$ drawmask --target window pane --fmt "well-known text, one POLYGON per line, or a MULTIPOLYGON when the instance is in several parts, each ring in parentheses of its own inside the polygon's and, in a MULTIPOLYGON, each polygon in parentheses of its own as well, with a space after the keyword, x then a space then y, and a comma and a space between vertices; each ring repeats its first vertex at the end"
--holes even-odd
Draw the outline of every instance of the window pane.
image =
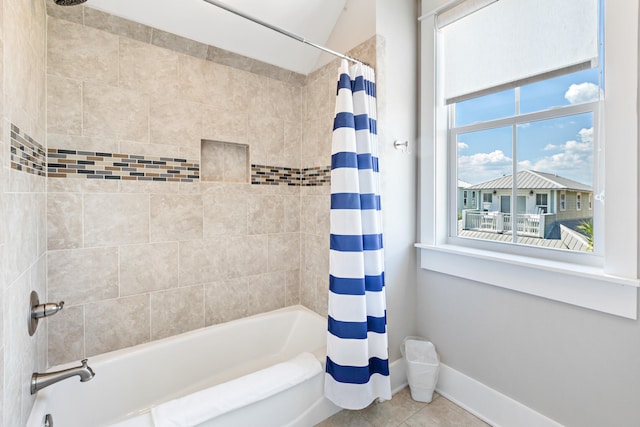
POLYGON ((462 195, 465 190, 475 192, 477 203, 473 206, 464 206, 459 197, 457 205, 458 227, 458 236, 477 238, 485 238, 493 240, 505 240, 506 236, 502 232, 504 225, 503 220, 510 213, 511 175, 513 162, 512 147, 512 126, 504 127, 461 134, 457 135, 457 160, 458 194, 462 195))
MULTIPOLYGON (((592 228, 593 212, 582 208, 583 196, 592 194, 593 172, 593 113, 586 113, 517 125, 518 194, 526 195, 526 203, 524 215, 518 215, 521 225, 518 229, 519 236, 535 236, 548 246, 563 249, 582 251, 592 250, 592 228)), ((541 242, 525 240, 525 244, 537 244, 541 242)))
POLYGON ((522 124, 517 126, 517 136, 518 170, 532 170, 548 174, 561 179, 576 181, 580 188, 585 187, 590 189, 593 182, 593 113, 585 113, 522 124))
POLYGON ((455 126, 457 127, 479 122, 481 122, 513 116, 515 113, 515 89, 510 89, 505 91, 476 98, 461 102, 455 104, 455 126))
POLYGON ((599 100, 599 94, 598 77, 599 69, 595 68, 557 77, 528 85, 522 86, 520 90, 520 113, 523 114, 550 109, 552 108, 595 101, 599 100))

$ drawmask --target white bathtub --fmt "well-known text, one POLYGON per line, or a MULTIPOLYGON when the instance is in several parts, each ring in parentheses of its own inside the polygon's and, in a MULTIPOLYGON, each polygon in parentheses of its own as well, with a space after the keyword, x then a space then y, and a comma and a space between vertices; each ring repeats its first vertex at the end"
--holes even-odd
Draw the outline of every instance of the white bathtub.
MULTIPOLYGON (((89 358, 89 366, 95 371, 95 378, 82 384, 76 376, 39 391, 26 427, 42 427, 44 416, 51 413, 55 427, 98 427, 102 426, 133 427, 153 427, 150 408, 162 403, 233 379, 290 359, 302 352, 312 352, 324 366, 326 335, 326 319, 301 306, 294 306, 190 332, 173 337, 89 358)), ((323 396, 324 373, 319 373, 308 380, 271 397, 219 416, 204 423, 199 426, 262 427, 275 426, 310 427, 340 410, 323 396)), ((51 371, 79 365, 74 363, 52 367, 51 371)))

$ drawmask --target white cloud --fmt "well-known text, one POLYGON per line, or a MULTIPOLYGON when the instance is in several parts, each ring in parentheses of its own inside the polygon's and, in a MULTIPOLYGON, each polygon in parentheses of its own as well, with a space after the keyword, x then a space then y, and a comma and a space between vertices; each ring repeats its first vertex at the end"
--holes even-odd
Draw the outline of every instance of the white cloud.
POLYGON ((463 142, 458 142, 458 150, 462 150, 470 148, 469 147, 469 145, 463 142))
POLYGON ((553 173, 582 182, 587 184, 591 183, 593 155, 593 128, 579 130, 580 141, 571 140, 559 145, 548 144, 544 149, 546 151, 559 151, 556 153, 545 157, 537 161, 531 165, 532 169, 543 172, 553 173))
POLYGON ((593 83, 587 82, 577 84, 572 84, 566 92, 564 96, 571 104, 576 104, 594 101, 598 100, 599 94, 599 87, 593 83))
POLYGON ((581 129, 578 133, 580 137, 582 142, 587 142, 592 143, 593 141, 593 127, 592 127, 588 129, 585 128, 581 129))
MULTIPOLYGON (((535 161, 527 159, 518 162, 518 170, 528 169, 555 174, 587 184, 592 183, 593 141, 593 128, 583 128, 578 133, 576 140, 569 140, 562 144, 549 144, 543 148, 548 155, 535 161)), ((503 175, 511 175, 512 159, 504 154, 502 150, 496 150, 490 153, 479 153, 472 155, 459 157, 458 164, 459 178, 475 184, 497 178, 503 175)))
POLYGON ((458 159, 458 178, 474 184, 489 180, 494 179, 505 174, 511 174, 512 159, 504 154, 503 150, 496 150, 490 153, 478 153, 468 156, 460 156, 458 159))

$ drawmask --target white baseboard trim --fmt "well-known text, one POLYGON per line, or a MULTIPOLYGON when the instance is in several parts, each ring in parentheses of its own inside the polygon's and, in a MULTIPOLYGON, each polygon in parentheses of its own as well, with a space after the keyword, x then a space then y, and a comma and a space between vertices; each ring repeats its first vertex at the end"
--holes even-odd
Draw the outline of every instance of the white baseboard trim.
POLYGON ((562 427, 562 425, 503 394, 456 370, 441 363, 436 391, 441 395, 494 427, 562 427))
POLYGON ((408 384, 407 379, 406 368, 406 364, 405 359, 401 358, 390 363, 389 368, 390 374, 390 378, 392 394, 394 394, 406 387, 408 384))

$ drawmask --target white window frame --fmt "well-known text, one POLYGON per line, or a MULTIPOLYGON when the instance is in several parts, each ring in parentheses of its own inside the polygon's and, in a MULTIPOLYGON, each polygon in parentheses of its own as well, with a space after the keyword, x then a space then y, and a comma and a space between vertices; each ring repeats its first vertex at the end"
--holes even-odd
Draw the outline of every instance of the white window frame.
POLYGON ((581 211, 582 209, 582 194, 581 192, 577 192, 576 195, 576 209, 577 211, 581 211))
POLYGON ((512 244, 507 252, 502 245, 484 241, 460 242, 467 239, 452 238, 448 224, 451 201, 446 105, 438 96, 442 92, 436 79, 436 70, 442 66, 435 61, 436 42, 433 11, 444 5, 444 1, 422 0, 421 35, 421 160, 420 229, 419 244, 422 268, 550 299, 623 317, 637 319, 638 258, 638 121, 636 110, 638 95, 638 17, 639 0, 605 1, 605 86, 604 116, 607 122, 603 134, 607 155, 595 161, 604 163, 604 191, 596 193, 594 210, 602 209, 603 223, 594 222, 596 248, 602 248, 598 254, 577 254, 570 251, 550 251, 512 244))
POLYGON ((559 211, 563 212, 566 211, 566 191, 562 190, 559 193, 559 203, 558 201, 559 207, 559 211))

